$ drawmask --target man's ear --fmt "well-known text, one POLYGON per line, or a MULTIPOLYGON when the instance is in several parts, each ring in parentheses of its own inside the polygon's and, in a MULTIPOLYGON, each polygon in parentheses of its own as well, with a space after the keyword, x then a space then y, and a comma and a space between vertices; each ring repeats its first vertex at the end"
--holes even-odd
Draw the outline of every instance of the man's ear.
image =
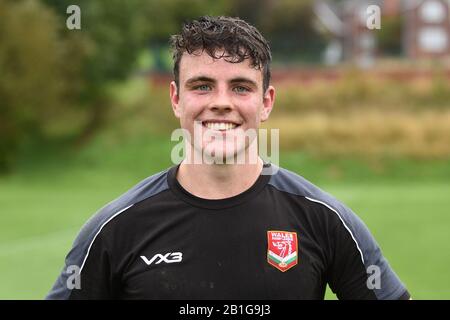
POLYGON ((263 98, 263 107, 261 111, 260 118, 262 123, 268 119, 273 107, 275 99, 275 89, 273 86, 269 86, 266 91, 263 98))
POLYGON ((177 118, 180 118, 181 114, 179 107, 179 98, 178 89, 176 84, 173 80, 170 84, 170 97, 172 108, 174 113, 177 118))

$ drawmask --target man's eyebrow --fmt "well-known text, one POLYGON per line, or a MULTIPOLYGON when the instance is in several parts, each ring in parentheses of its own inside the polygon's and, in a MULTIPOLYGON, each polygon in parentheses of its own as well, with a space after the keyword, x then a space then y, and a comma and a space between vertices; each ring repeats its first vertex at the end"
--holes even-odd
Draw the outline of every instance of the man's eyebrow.
POLYGON ((243 77, 239 77, 237 78, 233 78, 231 81, 230 79, 230 83, 246 83, 255 87, 256 88, 258 87, 257 83, 255 81, 248 78, 243 77))
MULTIPOLYGON (((185 82, 185 85, 188 86, 193 84, 197 82, 206 82, 215 83, 216 81, 215 79, 205 76, 197 76, 189 79, 185 82)), ((229 83, 233 84, 240 83, 246 83, 256 88, 258 88, 258 86, 257 82, 248 78, 242 77, 239 77, 229 80, 229 83)))
POLYGON ((210 82, 214 83, 215 81, 215 80, 206 76, 198 76, 188 79, 185 83, 185 85, 191 85, 197 82, 210 82))

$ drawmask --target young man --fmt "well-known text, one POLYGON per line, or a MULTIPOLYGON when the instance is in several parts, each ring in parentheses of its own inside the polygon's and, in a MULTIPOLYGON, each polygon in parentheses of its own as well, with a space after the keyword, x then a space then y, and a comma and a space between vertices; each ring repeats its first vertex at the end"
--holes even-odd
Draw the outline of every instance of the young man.
POLYGON ((102 209, 83 227, 66 259, 66 265, 47 298, 56 299, 323 299, 327 283, 340 299, 409 299, 409 294, 383 256, 377 244, 361 220, 347 207, 300 176, 262 161, 256 154, 256 140, 253 135, 240 139, 245 133, 258 130, 261 122, 267 120, 274 104, 275 90, 270 84, 270 51, 267 42, 255 28, 242 20, 228 17, 204 17, 184 25, 181 34, 172 37, 175 81, 170 84, 170 96, 173 110, 186 134, 186 156, 181 163, 148 178, 102 209))

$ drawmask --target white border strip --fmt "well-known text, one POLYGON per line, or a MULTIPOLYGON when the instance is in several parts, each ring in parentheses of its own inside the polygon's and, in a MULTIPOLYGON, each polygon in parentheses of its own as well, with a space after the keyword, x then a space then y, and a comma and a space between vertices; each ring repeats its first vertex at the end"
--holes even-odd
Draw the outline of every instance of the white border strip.
POLYGON ((333 208, 327 204, 321 201, 307 197, 304 197, 307 199, 313 202, 319 203, 325 206, 337 214, 337 215, 343 224, 346 229, 347 229, 356 245, 358 250, 360 253, 363 264, 365 265, 363 254, 353 234, 342 218, 340 214, 333 208))
POLYGON ((102 230, 105 225, 107 224, 114 218, 118 215, 125 211, 134 205, 135 204, 132 204, 127 207, 121 210, 112 216, 105 222, 102 225, 94 237, 90 244, 85 257, 82 264, 80 268, 79 274, 81 274, 81 272, 84 266, 90 252, 90 250, 95 240, 98 235, 102 230))

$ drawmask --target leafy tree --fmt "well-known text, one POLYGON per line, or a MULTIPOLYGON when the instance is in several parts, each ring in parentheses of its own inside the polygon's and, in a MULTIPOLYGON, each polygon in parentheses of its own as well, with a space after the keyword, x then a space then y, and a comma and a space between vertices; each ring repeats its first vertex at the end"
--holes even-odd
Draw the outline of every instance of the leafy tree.
POLYGON ((21 144, 25 140, 31 137, 35 139, 43 134, 43 129, 48 121, 54 121, 56 115, 66 108, 72 108, 71 103, 81 88, 81 84, 78 70, 82 60, 83 51, 80 43, 74 36, 63 39, 59 36, 57 20, 49 10, 34 0, 18 1, 0 0, 0 140, 0 171, 5 171, 13 165, 21 144))
POLYGON ((81 10, 81 30, 70 30, 66 29, 62 31, 62 36, 67 37, 74 33, 79 33, 87 50, 87 56, 81 68, 84 84, 83 89, 79 96, 79 103, 88 113, 88 118, 77 142, 82 143, 104 124, 108 110, 111 104, 105 91, 106 87, 109 83, 125 79, 133 68, 137 56, 144 44, 148 34, 141 8, 143 1, 135 0, 111 0, 107 1, 71 0, 43 0, 59 17, 59 23, 63 25, 68 17, 66 10, 69 5, 78 5, 81 10))

